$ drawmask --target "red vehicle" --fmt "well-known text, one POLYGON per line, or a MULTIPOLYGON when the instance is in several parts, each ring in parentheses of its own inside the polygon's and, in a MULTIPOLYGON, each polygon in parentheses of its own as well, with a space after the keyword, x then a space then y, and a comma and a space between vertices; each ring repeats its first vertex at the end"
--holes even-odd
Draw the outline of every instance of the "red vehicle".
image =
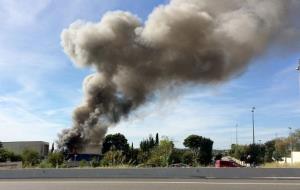
POLYGON ((215 166, 216 168, 229 167, 244 167, 239 164, 233 161, 218 160, 215 162, 215 166))

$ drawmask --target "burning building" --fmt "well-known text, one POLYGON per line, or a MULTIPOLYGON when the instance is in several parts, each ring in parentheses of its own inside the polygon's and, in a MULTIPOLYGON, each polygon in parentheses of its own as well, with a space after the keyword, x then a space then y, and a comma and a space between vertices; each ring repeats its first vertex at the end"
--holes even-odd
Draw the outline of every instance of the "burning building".
POLYGON ((74 148, 72 149, 66 150, 65 155, 66 153, 66 159, 69 160, 76 161, 87 160, 85 161, 99 160, 102 154, 101 151, 101 145, 97 144, 88 144, 79 149, 78 150, 74 148))
POLYGON ((126 118, 130 113, 146 103, 157 91, 166 90, 172 95, 172 89, 181 87, 185 85, 212 84, 222 83, 244 72, 252 58, 262 53, 281 28, 288 11, 288 1, 278 0, 225 0, 221 1, 201 0, 171 0, 168 4, 159 6, 153 10, 144 23, 135 15, 129 12, 118 11, 106 13, 99 22, 94 23, 90 22, 76 21, 61 33, 61 44, 65 52, 77 67, 91 67, 95 69, 95 73, 87 77, 83 82, 84 97, 81 104, 75 110, 73 116, 73 126, 62 131, 59 135, 58 145, 82 153, 88 152, 99 153, 103 139, 109 127, 114 126, 122 119, 126 118))

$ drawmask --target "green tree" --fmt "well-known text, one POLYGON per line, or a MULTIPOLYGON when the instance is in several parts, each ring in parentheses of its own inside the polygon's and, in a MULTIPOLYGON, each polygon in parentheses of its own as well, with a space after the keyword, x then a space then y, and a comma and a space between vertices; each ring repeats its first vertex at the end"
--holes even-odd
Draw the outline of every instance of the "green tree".
POLYGON ((102 152, 104 154, 112 149, 120 151, 127 156, 129 155, 129 145, 127 140, 125 136, 119 133, 115 134, 111 134, 106 136, 103 143, 102 152))
POLYGON ((191 151, 187 150, 189 151, 184 151, 183 155, 182 156, 182 162, 185 164, 190 165, 190 166, 194 164, 194 155, 191 151))
POLYGON ((215 160, 214 158, 215 161, 223 159, 221 158, 224 156, 220 153, 219 153, 215 155, 215 160))
POLYGON ((51 165, 51 167, 59 167, 62 163, 63 165, 64 160, 64 156, 63 153, 59 152, 52 152, 54 153, 50 153, 48 156, 47 160, 51 165))
POLYGON ((287 157, 289 155, 289 151, 288 148, 290 144, 291 143, 287 140, 289 139, 283 138, 279 138, 275 139, 275 152, 274 150, 273 155, 274 159, 278 161, 282 160, 283 157, 287 157))
POLYGON ((183 162, 183 158, 184 150, 176 149, 174 149, 171 154, 169 160, 169 164, 174 164, 181 163, 183 162))
POLYGON ((91 166, 95 168, 95 167, 99 167, 100 165, 100 163, 98 159, 94 158, 93 158, 90 164, 91 164, 91 166))
POLYGON ((203 136, 193 135, 189 135, 184 141, 184 146, 190 148, 190 149, 193 153, 193 156, 194 164, 208 165, 211 162, 212 158, 212 151, 213 141, 207 138, 201 137, 203 136))
POLYGON ((22 161, 22 157, 21 156, 7 150, 3 148, 0 148, 0 162, 5 162, 9 161, 13 162, 22 161))
POLYGON ((244 161, 244 159, 246 156, 247 145, 239 145, 233 144, 232 143, 231 148, 229 152, 229 155, 233 157, 242 161, 244 161))
POLYGON ((275 150, 273 153, 272 157, 273 157, 275 161, 283 161, 283 157, 281 153, 275 150))
POLYGON ((260 144, 251 144, 247 147, 246 154, 247 155, 251 155, 250 160, 248 160, 249 163, 258 164, 262 164, 264 162, 265 152, 265 146, 260 144))
POLYGON ((202 146, 200 150, 200 155, 199 160, 201 165, 205 165, 205 166, 210 164, 212 160, 212 155, 213 141, 209 139, 205 138, 203 138, 202 141, 202 146))
POLYGON ((133 144, 132 142, 131 147, 129 153, 130 151, 129 161, 128 159, 128 164, 132 165, 136 165, 140 162, 138 162, 138 158, 139 150, 134 148, 133 144))
POLYGON ((150 152, 145 152, 140 149, 138 151, 137 159, 137 163, 140 164, 146 164, 151 154, 150 152))
POLYGON ((131 165, 135 165, 139 164, 139 149, 132 148, 131 151, 130 155, 131 153, 130 160, 127 162, 131 165))
POLYGON ((155 141, 155 145, 158 146, 159 144, 159 135, 160 134, 156 133, 155 141))
POLYGON ((201 137, 197 135, 191 135, 189 136, 185 139, 183 145, 184 143, 184 146, 189 148, 193 154, 193 164, 197 164, 198 162, 201 146, 202 137, 201 137))
POLYGON ((0 151, 0 162, 4 162, 8 161, 9 157, 9 152, 5 149, 1 148, 0 151))
POLYGON ((40 157, 38 153, 38 152, 32 150, 26 149, 28 150, 24 150, 22 154, 23 165, 26 167, 29 167, 34 166, 40 162, 40 157))
POLYGON ((15 162, 22 161, 22 156, 14 153, 13 152, 9 152, 8 150, 8 160, 12 162, 15 162))
POLYGON ((103 158, 102 158, 101 162, 103 166, 114 166, 123 165, 126 159, 126 157, 123 153, 122 151, 113 149, 105 153, 103 158))
POLYGON ((267 162, 273 162, 273 156, 275 149, 275 140, 269 140, 271 141, 267 141, 265 144, 265 152, 264 161, 267 162))
POLYGON ((290 151, 292 149, 294 151, 300 151, 300 129, 296 129, 295 131, 290 134, 289 135, 287 139, 285 139, 289 142, 290 146, 289 144, 290 151))
POLYGON ((170 157, 174 148, 174 146, 173 142, 168 139, 169 138, 165 138, 160 141, 159 146, 157 146, 151 151, 151 155, 149 161, 148 159, 148 164, 150 164, 156 166, 160 166, 164 167, 169 165, 170 159, 170 157))
POLYGON ((146 152, 150 152, 156 145, 155 141, 151 135, 148 137, 149 138, 140 142, 140 147, 141 151, 146 152))
POLYGON ((141 141, 140 144, 140 150, 139 150, 137 158, 139 163, 143 163, 146 164, 150 157, 151 153, 151 152, 159 143, 156 142, 158 137, 158 133, 157 136, 156 134, 157 138, 154 140, 152 136, 150 134, 148 138, 141 141))

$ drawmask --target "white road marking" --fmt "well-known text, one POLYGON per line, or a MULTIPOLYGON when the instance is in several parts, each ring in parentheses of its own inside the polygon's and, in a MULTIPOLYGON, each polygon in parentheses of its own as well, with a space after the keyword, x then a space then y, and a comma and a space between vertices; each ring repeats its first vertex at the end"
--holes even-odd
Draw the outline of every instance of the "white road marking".
POLYGON ((276 186, 274 185, 287 186, 300 186, 300 183, 283 183, 277 182, 273 183, 269 182, 270 183, 264 182, 210 182, 190 181, 165 181, 167 182, 161 181, 0 181, 0 185, 3 184, 11 184, 15 183, 24 184, 193 184, 214 185, 269 185, 276 186))
POLYGON ((250 179, 291 179, 300 180, 300 177, 254 177, 252 178, 250 179))

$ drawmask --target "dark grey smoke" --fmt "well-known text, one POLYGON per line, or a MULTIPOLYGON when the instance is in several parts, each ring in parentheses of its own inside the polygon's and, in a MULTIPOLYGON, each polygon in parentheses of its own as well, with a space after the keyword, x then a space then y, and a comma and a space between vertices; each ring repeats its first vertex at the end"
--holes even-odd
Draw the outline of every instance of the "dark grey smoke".
POLYGON ((245 70, 251 59, 262 52, 280 28, 286 16, 288 0, 224 0, 220 1, 204 0, 172 0, 169 4, 157 7, 149 16, 146 22, 142 23, 138 17, 128 12, 119 11, 106 13, 100 22, 95 23, 78 21, 72 24, 69 28, 64 30, 61 35, 61 43, 65 52, 77 66, 96 68, 97 72, 86 78, 83 84, 84 96, 82 104, 74 110, 73 127, 65 130, 59 135, 59 146, 66 146, 70 149, 75 148, 79 149, 88 144, 101 144, 108 127, 116 124, 133 110, 145 103, 154 92, 171 86, 178 87, 187 84, 211 84, 225 81, 245 70))

